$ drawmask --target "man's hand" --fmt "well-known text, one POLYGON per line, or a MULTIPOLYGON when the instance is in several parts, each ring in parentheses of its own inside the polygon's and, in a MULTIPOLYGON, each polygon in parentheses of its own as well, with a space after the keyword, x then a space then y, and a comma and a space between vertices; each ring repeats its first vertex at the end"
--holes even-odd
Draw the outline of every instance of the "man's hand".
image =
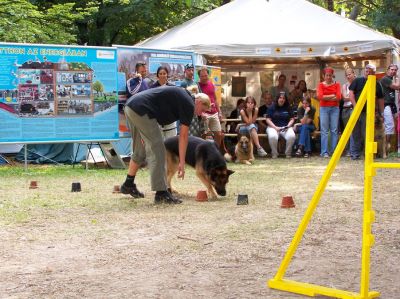
POLYGON ((184 164, 179 163, 178 168, 178 178, 181 178, 182 180, 184 179, 185 171, 185 164, 183 163, 184 164))

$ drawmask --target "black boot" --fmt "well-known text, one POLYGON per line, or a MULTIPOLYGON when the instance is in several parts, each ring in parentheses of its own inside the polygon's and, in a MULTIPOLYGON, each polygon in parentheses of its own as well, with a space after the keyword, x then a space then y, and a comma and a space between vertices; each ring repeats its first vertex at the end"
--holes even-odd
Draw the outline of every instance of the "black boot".
POLYGON ((179 204, 183 201, 173 196, 170 192, 166 191, 157 191, 154 200, 155 204, 167 203, 168 204, 179 204))
POLYGON ((132 197, 137 198, 144 198, 144 194, 137 189, 136 184, 132 184, 134 185, 132 187, 128 186, 127 187, 125 183, 121 185, 120 190, 122 194, 130 194, 132 197))

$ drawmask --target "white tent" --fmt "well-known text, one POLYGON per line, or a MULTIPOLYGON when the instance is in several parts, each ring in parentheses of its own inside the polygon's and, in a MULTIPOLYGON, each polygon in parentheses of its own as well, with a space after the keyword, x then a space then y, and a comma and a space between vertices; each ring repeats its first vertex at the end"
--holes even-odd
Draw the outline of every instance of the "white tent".
POLYGON ((251 63, 271 63, 297 61, 313 61, 317 58, 327 61, 374 58, 381 58, 390 50, 399 48, 400 41, 390 36, 379 32, 324 9, 305 0, 236 0, 137 44, 139 46, 151 48, 190 50, 204 55, 210 64, 240 64, 244 62, 244 58, 251 63))

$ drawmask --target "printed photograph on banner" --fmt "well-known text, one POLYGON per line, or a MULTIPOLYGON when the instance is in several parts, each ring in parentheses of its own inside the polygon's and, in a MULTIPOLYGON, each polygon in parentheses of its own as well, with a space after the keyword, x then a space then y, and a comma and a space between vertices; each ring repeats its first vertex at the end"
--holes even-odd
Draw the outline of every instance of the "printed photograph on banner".
POLYGON ((5 132, 0 128, 0 142, 18 140, 23 142, 28 140, 43 141, 49 140, 102 139, 95 126, 101 127, 98 119, 110 117, 110 125, 104 126, 104 134, 109 139, 116 138, 117 118, 117 77, 116 50, 112 48, 101 51, 112 53, 104 58, 96 53, 101 49, 94 47, 81 47, 26 44, 0 43, 0 67, 2 71, 0 78, 0 119, 12 124, 14 130, 19 131, 14 134, 5 132), (48 119, 48 128, 44 130, 43 118, 48 119), (76 122, 76 117, 83 118, 83 121, 76 122), (78 128, 82 123, 82 133, 78 128), (87 131, 92 132, 89 137, 87 131), (55 119, 62 118, 60 122, 55 119), (60 123, 57 128, 56 123, 60 123))
POLYGON ((171 85, 180 86, 182 81, 185 77, 185 65, 193 65, 194 53, 186 51, 174 51, 150 49, 122 46, 117 46, 118 68, 118 84, 119 124, 120 136, 126 137, 130 135, 130 131, 126 125, 126 120, 123 109, 126 102, 129 97, 137 93, 152 87, 158 81, 157 74, 158 67, 165 67, 167 74, 167 82, 171 85), (140 67, 137 71, 136 66, 140 67))

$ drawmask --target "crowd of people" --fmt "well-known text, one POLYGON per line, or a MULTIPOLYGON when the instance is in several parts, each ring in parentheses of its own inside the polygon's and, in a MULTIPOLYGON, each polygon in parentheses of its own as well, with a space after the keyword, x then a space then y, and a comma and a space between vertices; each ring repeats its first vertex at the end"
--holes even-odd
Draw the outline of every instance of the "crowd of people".
MULTIPOLYGON (((323 70, 323 80, 318 84, 315 97, 309 92, 305 81, 301 79, 290 93, 285 86, 286 76, 282 73, 278 78, 278 84, 263 92, 261 98, 259 107, 254 103, 251 109, 258 110, 257 118, 252 119, 252 123, 249 123, 247 102, 250 97, 243 99, 238 99, 236 107, 231 113, 229 119, 241 118, 241 122, 237 123, 228 122, 229 133, 248 134, 256 147, 259 156, 264 156, 265 151, 260 145, 257 134, 267 134, 272 158, 277 158, 279 154, 278 149, 278 139, 287 143, 283 154, 289 159, 293 154, 297 157, 309 157, 313 150, 311 140, 312 132, 317 129, 315 124, 318 124, 320 132, 320 156, 324 158, 331 157, 337 145, 340 134, 344 129, 348 122, 355 106, 367 81, 368 75, 374 75, 376 71, 375 65, 367 64, 361 77, 356 77, 353 69, 349 68, 345 70, 346 82, 342 85, 336 80, 333 68, 328 67, 323 70), (312 96, 318 103, 318 110, 312 106, 312 96), (318 111, 320 117, 316 117, 318 111)), ((386 143, 390 146, 390 140, 396 131, 397 113, 395 92, 400 89, 400 85, 397 75, 398 68, 396 64, 390 64, 387 69, 385 76, 376 82, 376 116, 384 121, 386 143)), ((360 159, 363 151, 365 136, 365 127, 366 107, 365 105, 357 121, 348 143, 345 148, 345 155, 354 160, 360 159)))
MULTIPOLYGON (((147 70, 145 63, 138 63, 133 74, 127 80, 127 94, 129 99, 125 111, 132 134, 134 149, 126 180, 121 187, 121 193, 143 198, 143 194, 137 189, 134 180, 137 171, 146 158, 150 168, 152 188, 156 191, 155 202, 181 203, 166 188, 164 163, 165 165, 163 139, 177 135, 177 120, 179 124, 179 133, 183 157, 186 150, 188 135, 213 138, 222 153, 227 151, 224 142, 224 133, 221 126, 222 114, 208 69, 204 66, 198 70, 199 82, 194 82, 194 66, 189 64, 185 66, 185 76, 180 87, 162 88, 173 85, 168 80, 168 68, 161 66, 157 69, 157 81, 151 84, 146 81, 147 70), (150 89, 155 92, 145 92, 142 97, 137 94, 150 89)), ((328 67, 323 70, 323 80, 318 84, 315 98, 308 90, 306 82, 301 79, 290 93, 285 86, 286 76, 282 73, 278 79, 278 84, 263 92, 259 108, 254 97, 250 96, 238 100, 235 108, 228 118, 233 120, 226 124, 227 132, 243 135, 248 135, 259 157, 269 156, 260 143, 259 134, 267 134, 272 159, 279 158, 279 140, 285 143, 284 156, 290 159, 293 154, 297 157, 309 157, 313 151, 311 139, 318 123, 320 131, 320 157, 329 158, 334 152, 341 132, 347 124, 355 106, 367 81, 368 76, 376 73, 376 67, 371 64, 366 64, 363 76, 357 77, 351 67, 345 70, 346 82, 342 85, 335 80, 334 70, 328 67), (319 111, 312 106, 312 96, 318 101, 319 111), (315 119, 318 112, 320 116, 316 123, 315 119)), ((383 118, 386 137, 388 141, 395 132, 397 113, 395 91, 400 89, 400 85, 397 75, 398 65, 392 64, 387 67, 386 75, 376 83, 376 117, 383 118)), ((360 159, 364 144, 366 107, 364 107, 356 123, 349 142, 346 146, 345 155, 354 160, 360 159)), ((184 159, 180 156, 179 175, 184 176, 184 159)))

